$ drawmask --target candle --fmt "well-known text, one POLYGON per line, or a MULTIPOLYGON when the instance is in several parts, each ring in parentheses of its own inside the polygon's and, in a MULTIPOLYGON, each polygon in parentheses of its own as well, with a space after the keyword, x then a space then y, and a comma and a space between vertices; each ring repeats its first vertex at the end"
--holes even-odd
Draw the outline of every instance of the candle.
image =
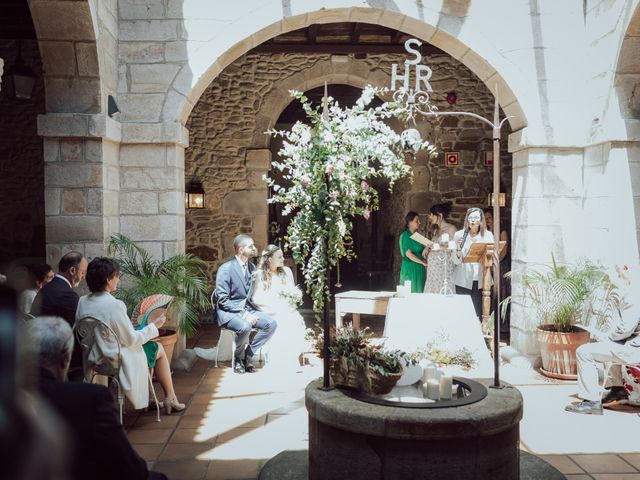
POLYGON ((438 243, 434 243, 432 246, 432 250, 435 251, 439 251, 440 249, 440 244, 438 243))
POLYGON ((449 242, 449 238, 450 238, 448 233, 443 233, 441 236, 441 241, 444 242, 449 242))
POLYGON ((423 383, 427 382, 431 379, 435 379, 437 375, 437 370, 435 366, 429 365, 425 367, 423 367, 423 383))
POLYGON ((440 399, 446 400, 450 400, 452 397, 452 387, 453 385, 451 376, 444 376, 444 375, 440 378, 439 385, 439 395, 440 399))
POLYGON ((448 248, 451 250, 455 250, 456 248, 456 244, 454 240, 450 240, 448 243, 448 248))
MULTIPOLYGON (((426 398, 433 400, 439 400, 440 386, 438 380, 434 379, 429 379, 426 384, 426 398)), ((423 394, 424 396, 425 388, 423 383, 423 394)))
POLYGON ((411 280, 405 280, 404 285, 404 286, 408 291, 407 293, 411 291, 411 280))

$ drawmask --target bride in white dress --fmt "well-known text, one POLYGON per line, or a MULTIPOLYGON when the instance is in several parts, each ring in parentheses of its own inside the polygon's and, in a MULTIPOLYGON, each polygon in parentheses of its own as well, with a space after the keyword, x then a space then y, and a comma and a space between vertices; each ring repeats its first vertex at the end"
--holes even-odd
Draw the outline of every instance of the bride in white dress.
POLYGON ((279 366, 299 369, 300 365, 299 355, 308 349, 304 338, 305 332, 305 326, 303 318, 297 310, 297 305, 302 301, 302 293, 295 283, 291 269, 284 266, 284 258, 282 250, 277 245, 268 245, 261 255, 255 275, 252 301, 256 306, 276 320, 278 327, 276 332, 268 344, 269 348, 268 362, 273 366, 279 366))

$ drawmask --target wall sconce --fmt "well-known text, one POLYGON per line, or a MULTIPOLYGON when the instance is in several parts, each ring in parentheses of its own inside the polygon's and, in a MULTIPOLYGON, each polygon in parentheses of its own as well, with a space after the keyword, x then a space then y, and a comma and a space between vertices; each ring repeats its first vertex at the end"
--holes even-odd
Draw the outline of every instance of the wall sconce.
POLYGON ((19 42, 18 47, 18 57, 14 66, 7 69, 4 81, 8 96, 12 98, 23 100, 31 100, 36 81, 38 77, 31 68, 25 65, 21 55, 21 45, 19 42))
POLYGON ((120 113, 120 111, 117 105, 113 96, 112 95, 108 95, 107 100, 107 112, 109 117, 112 118, 120 113))
MULTIPOLYGON (((499 203, 499 207, 505 207, 506 205, 506 193, 502 192, 501 191, 498 195, 499 203)), ((487 196, 487 202, 488 206, 493 206, 493 194, 491 191, 487 196)))
POLYGON ((205 193, 201 183, 195 181, 191 181, 188 186, 186 190, 186 208, 191 209, 201 209, 205 208, 205 193))

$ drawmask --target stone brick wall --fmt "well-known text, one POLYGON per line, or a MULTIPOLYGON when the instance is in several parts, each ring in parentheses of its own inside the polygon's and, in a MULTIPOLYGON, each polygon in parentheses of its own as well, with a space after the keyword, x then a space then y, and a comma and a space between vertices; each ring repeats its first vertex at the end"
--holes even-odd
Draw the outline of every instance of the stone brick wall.
MULTIPOLYGON (((265 186, 261 179, 262 171, 248 168, 245 158, 256 144, 256 135, 265 130, 265 116, 276 120, 280 112, 265 112, 265 98, 296 74, 309 78, 319 73, 327 75, 336 74, 336 83, 343 83, 346 76, 334 70, 328 55, 265 55, 249 54, 240 58, 224 70, 205 91, 193 111, 187 123, 190 139, 185 155, 185 179, 201 181, 207 195, 206 209, 188 210, 186 216, 187 250, 199 255, 209 262, 212 276, 221 261, 232 254, 231 241, 239 232, 252 234, 260 248, 266 241, 267 211, 265 186)), ((454 202, 452 220, 460 225, 468 206, 486 206, 486 194, 491 188, 491 169, 483 165, 482 152, 491 148, 491 130, 472 120, 441 117, 432 123, 419 122, 418 127, 423 135, 433 140, 440 152, 435 159, 419 154, 414 165, 414 181, 400 183, 380 213, 382 232, 396 235, 401 230, 405 213, 410 209, 425 215, 433 203, 447 198, 454 202), (444 152, 449 150, 460 151, 461 166, 444 167, 444 152)), ((454 108, 444 101, 447 92, 455 91, 458 99, 455 109, 470 111, 491 119, 493 108, 493 97, 484 84, 459 62, 451 57, 435 57, 423 60, 435 70, 431 82, 434 92, 434 101, 443 112, 454 108)), ((406 57, 398 55, 370 55, 364 60, 351 60, 342 69, 363 79, 376 78, 375 84, 386 85, 393 63, 402 63, 406 57)), ((503 145, 503 182, 510 193, 511 175, 510 156, 503 145)), ((504 141, 510 131, 505 128, 504 141)))
MULTIPOLYGON (((36 41, 22 40, 21 45, 22 59, 38 76, 32 100, 26 101, 12 100, 8 98, 6 85, 4 83, 0 95, 0 172, 0 190, 2 197, 0 204, 0 222, 3 227, 3 233, 0 237, 0 272, 5 262, 22 257, 45 257, 45 235, 43 143, 36 130, 36 118, 38 114, 44 113, 45 107, 44 85, 41 59, 36 41)), ((14 40, 0 40, 0 55, 4 60, 5 73, 17 62, 18 42, 14 40)))

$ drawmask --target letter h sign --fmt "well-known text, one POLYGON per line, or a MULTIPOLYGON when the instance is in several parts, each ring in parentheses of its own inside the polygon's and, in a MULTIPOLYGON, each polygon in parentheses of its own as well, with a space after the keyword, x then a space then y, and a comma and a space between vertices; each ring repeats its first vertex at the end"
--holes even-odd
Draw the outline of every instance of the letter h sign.
POLYGON ((405 90, 409 91, 410 75, 410 65, 416 65, 415 70, 415 91, 421 90, 421 84, 424 84, 424 91, 433 92, 428 80, 432 77, 432 71, 428 66, 419 64, 422 59, 422 56, 419 50, 412 48, 412 45, 422 46, 422 42, 413 38, 407 40, 404 45, 407 52, 415 55, 415 58, 404 62, 404 74, 398 75, 398 64, 392 64, 391 83, 391 90, 395 91, 398 80, 402 80, 402 85, 405 90))

